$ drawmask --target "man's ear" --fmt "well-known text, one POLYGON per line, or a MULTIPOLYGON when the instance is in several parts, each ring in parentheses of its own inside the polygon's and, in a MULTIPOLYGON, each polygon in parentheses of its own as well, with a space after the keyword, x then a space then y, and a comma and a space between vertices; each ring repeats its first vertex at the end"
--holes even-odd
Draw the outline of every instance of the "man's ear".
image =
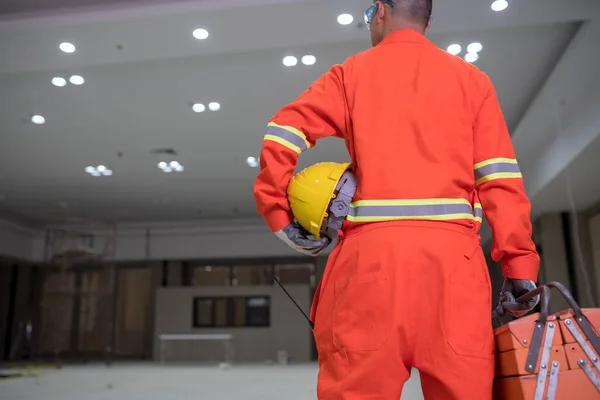
POLYGON ((432 21, 431 18, 430 18, 427 23, 425 30, 426 31, 428 31, 431 26, 432 21))
POLYGON ((387 11, 386 9, 381 2, 378 2, 377 13, 377 20, 381 23, 383 23, 384 18, 387 11))

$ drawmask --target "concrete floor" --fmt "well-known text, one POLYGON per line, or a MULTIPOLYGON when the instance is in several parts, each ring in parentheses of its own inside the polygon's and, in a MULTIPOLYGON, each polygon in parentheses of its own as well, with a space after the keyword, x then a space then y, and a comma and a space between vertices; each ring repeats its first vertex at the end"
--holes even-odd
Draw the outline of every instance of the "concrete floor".
MULTIPOLYGON (((60 370, 49 368, 33 371, 37 376, 4 380, 0 381, 0 400, 176 400, 198 399, 217 400, 298 400, 317 399, 315 394, 317 369, 316 364, 282 366, 274 365, 242 365, 223 370, 215 366, 180 366, 152 364, 117 364, 109 368, 100 365, 66 366, 60 370)), ((415 372, 405 387, 402 400, 423 400, 418 374, 415 372)))

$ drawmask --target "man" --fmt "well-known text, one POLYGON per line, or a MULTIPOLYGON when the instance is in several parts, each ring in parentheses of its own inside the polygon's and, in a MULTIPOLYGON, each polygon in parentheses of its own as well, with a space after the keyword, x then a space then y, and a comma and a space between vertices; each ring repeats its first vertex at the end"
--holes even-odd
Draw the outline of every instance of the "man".
POLYGON ((397 400, 413 366, 419 370, 425 399, 491 400, 494 365, 494 347, 491 320, 491 286, 478 234, 483 212, 492 227, 494 239, 492 257, 502 264, 504 309, 517 316, 533 309, 538 299, 522 304, 513 300, 535 287, 540 261, 531 238, 530 207, 507 128, 491 80, 477 68, 437 48, 423 36, 430 23, 432 0, 388 0, 375 2, 366 12, 374 47, 331 68, 295 101, 281 109, 269 123, 261 155, 261 169, 254 188, 258 208, 271 230, 292 247, 307 254, 318 255, 328 244, 328 239, 314 240, 294 222, 285 193, 300 153, 315 145, 317 139, 333 136, 345 139, 358 185, 351 208, 314 299, 311 314, 319 357, 318 399, 368 399, 397 400))

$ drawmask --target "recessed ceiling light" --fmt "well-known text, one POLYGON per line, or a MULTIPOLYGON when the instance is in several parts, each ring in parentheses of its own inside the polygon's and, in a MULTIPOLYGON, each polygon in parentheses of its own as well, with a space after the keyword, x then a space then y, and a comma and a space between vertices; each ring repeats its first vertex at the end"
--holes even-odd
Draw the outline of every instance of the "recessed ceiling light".
POLYGON ((453 55, 457 55, 462 51, 462 47, 458 44, 452 44, 447 47, 447 52, 453 55))
POLYGON ((158 168, 162 170, 162 171, 166 173, 170 173, 174 171, 179 172, 180 172, 184 171, 184 167, 177 161, 172 161, 168 163, 163 161, 163 162, 158 163, 158 168))
POLYGON ((209 35, 208 31, 205 29, 196 29, 193 31, 193 35, 196 39, 201 40, 207 39, 209 35))
POLYGON ((54 77, 51 82, 54 85, 58 87, 64 87, 67 83, 67 82, 64 78, 60 77, 54 77))
POLYGON ((259 166, 259 161, 254 157, 248 157, 246 160, 248 166, 252 168, 255 168, 259 166))
POLYGON ((497 12, 505 10, 508 6, 508 2, 505 0, 495 0, 492 4, 491 6, 492 10, 497 12))
POLYGON ((104 165, 100 165, 96 167, 92 166, 88 166, 85 168, 85 172, 95 177, 106 176, 111 176, 113 175, 113 171, 109 169, 105 166, 104 165))
POLYGON ((466 54, 464 58, 466 62, 472 63, 476 62, 479 58, 479 55, 476 53, 472 53, 470 52, 466 54))
POLYGON ((194 112, 199 113, 203 112, 206 110, 206 106, 204 104, 198 103, 196 103, 192 105, 192 108, 194 112))
POLYGON ((33 115, 31 118, 32 123, 40 125, 45 123, 46 121, 44 117, 40 115, 33 115))
POLYGON ((74 85, 82 85, 85 81, 83 77, 78 75, 74 75, 69 78, 69 82, 74 85))
POLYGON ((296 66, 298 62, 297 58, 293 56, 286 56, 285 58, 284 56, 282 63, 283 61, 284 66, 289 67, 296 66))
POLYGON ((76 48, 72 43, 66 42, 64 42, 59 45, 59 49, 64 52, 67 53, 74 53, 76 49, 76 48))
POLYGON ((213 111, 217 111, 221 109, 221 105, 217 102, 210 102, 208 106, 209 110, 213 111))
POLYGON ((315 64, 316 62, 316 57, 313 55, 304 55, 301 60, 304 65, 310 66, 315 64))
POLYGON ((479 53, 483 48, 482 44, 478 42, 475 42, 468 45, 467 50, 468 53, 479 53))
POLYGON ((353 21, 353 17, 351 14, 343 13, 345 14, 340 14, 337 18, 337 22, 342 25, 348 25, 352 23, 353 21))

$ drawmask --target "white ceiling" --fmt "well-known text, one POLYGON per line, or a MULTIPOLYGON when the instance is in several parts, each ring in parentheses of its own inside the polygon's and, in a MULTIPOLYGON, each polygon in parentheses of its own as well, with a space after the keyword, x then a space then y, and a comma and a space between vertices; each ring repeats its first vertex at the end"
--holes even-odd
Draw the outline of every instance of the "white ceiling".
MULTIPOLYGON (((214 218, 247 218, 255 215, 251 184, 258 171, 245 166, 247 156, 258 156, 265 123, 284 104, 293 99, 330 66, 369 46, 368 31, 358 23, 369 0, 230 0, 183 2, 152 2, 137 0, 86 0, 86 8, 70 9, 78 0, 32 0, 0 4, 0 214, 36 223, 59 223, 66 215, 123 221, 163 221, 214 218), (186 171, 178 174, 163 174, 155 165, 165 159, 150 153, 155 148, 173 147, 186 171), (317 65, 285 68, 280 61, 286 54, 317 56, 317 65), (50 82, 53 76, 83 75, 87 82, 82 86, 53 87, 50 82), (92 178, 83 171, 86 165, 105 164, 115 172, 110 178, 92 178), (219 112, 192 113, 189 103, 217 101, 223 106, 219 112), (350 12, 356 17, 353 26, 339 26, 335 19, 340 12, 350 12), (200 42, 191 36, 192 29, 203 27, 211 33, 208 39, 200 42), (78 46, 75 54, 63 54, 57 46, 67 40, 78 46), (31 114, 42 114, 48 122, 40 126, 30 123, 31 114)), ((491 0, 449 0, 434 2, 434 24, 429 38, 444 49, 449 43, 479 41, 485 46, 477 65, 493 78, 509 127, 520 135, 514 140, 520 159, 530 157, 519 150, 517 140, 528 135, 521 126, 533 118, 531 103, 541 103, 540 96, 551 82, 558 63, 563 63, 584 21, 600 19, 600 1, 588 0, 534 0, 512 3, 504 13, 490 11, 491 0)), ((342 141, 325 140, 301 157, 301 167, 318 161, 347 159, 342 141)), ((537 208, 560 209, 568 201, 559 189, 548 203, 546 194, 533 198, 537 208)), ((580 189, 587 190, 585 205, 600 201, 600 195, 583 182, 580 189)), ((588 150, 587 167, 593 181, 599 165, 588 150)), ((566 163, 572 168, 581 168, 582 161, 566 163)), ((598 45, 591 41, 590 52, 598 45)))

